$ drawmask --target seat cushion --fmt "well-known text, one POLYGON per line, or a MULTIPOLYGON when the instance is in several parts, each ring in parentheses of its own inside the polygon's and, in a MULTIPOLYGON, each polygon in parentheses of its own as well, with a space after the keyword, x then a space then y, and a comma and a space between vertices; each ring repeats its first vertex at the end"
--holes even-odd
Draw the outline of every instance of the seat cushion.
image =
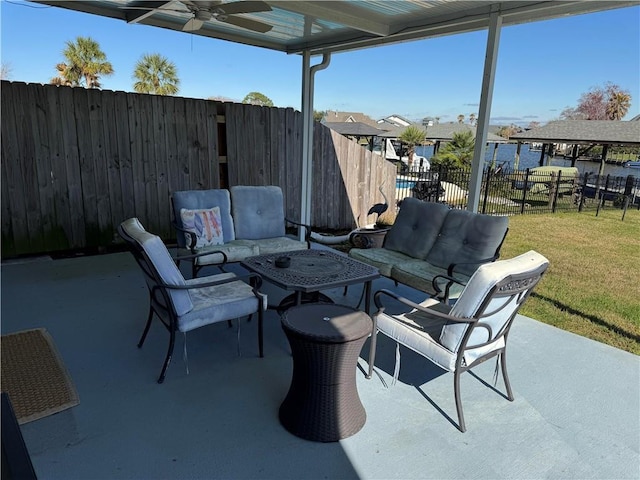
POLYGON ((282 190, 276 186, 232 186, 230 190, 232 210, 235 228, 235 239, 250 240, 281 237, 285 236, 285 224, 284 207, 282 190))
POLYGON ((410 197, 403 200, 400 210, 394 223, 385 238, 384 247, 390 250, 396 251, 417 259, 426 259, 437 238, 444 221, 450 211, 449 207, 443 204, 421 201, 410 197))
POLYGON ((223 263, 223 256, 218 253, 213 253, 221 251, 225 253, 228 262, 236 262, 244 260, 245 258, 260 254, 257 246, 239 240, 235 240, 222 245, 213 245, 196 250, 198 254, 204 253, 206 254, 195 259, 195 264, 199 266, 212 265, 217 265, 223 263), (211 252, 209 255, 205 253, 211 252))
POLYGON ((486 215, 474 213, 466 210, 450 210, 435 242, 425 259, 432 265, 446 269, 451 264, 464 264, 454 271, 471 276, 480 264, 478 261, 489 258, 495 255, 505 236, 508 226, 508 217, 486 215))
MULTIPOLYGON (((441 332, 447 321, 419 310, 413 310, 407 313, 393 317, 385 313, 375 315, 378 330, 410 349, 428 358, 438 365, 448 371, 455 371, 456 355, 439 343, 441 332)), ((446 305, 438 303, 429 307, 446 314, 450 308, 446 305)))
POLYGON ((253 246, 258 251, 260 255, 301 250, 306 250, 308 246, 307 242, 298 240, 287 236, 282 237, 268 238, 254 240, 237 240, 236 242, 242 244, 243 242, 253 246))
POLYGON ((382 276, 391 277, 393 265, 400 263, 411 261, 411 257, 402 253, 384 248, 376 248, 366 249, 352 248, 349 252, 350 257, 378 268, 382 276))
MULTIPOLYGON (((259 298, 255 296, 251 287, 243 281, 236 281, 209 287, 190 289, 194 309, 178 318, 178 331, 185 332, 209 324, 230 319, 243 317, 256 312, 262 307, 259 298)), ((222 280, 235 277, 233 272, 188 280, 187 285, 195 285, 206 282, 222 280)))
MULTIPOLYGON (((410 260, 394 265, 391 271, 391 278, 399 282, 433 295, 437 293, 433 287, 432 281, 435 276, 447 273, 446 269, 434 266, 423 260, 410 260)), ((449 298, 457 298, 465 286, 455 283, 450 286, 449 298)), ((468 281, 469 277, 465 275, 458 275, 457 278, 463 282, 468 281)), ((444 289, 446 282, 444 280, 438 284, 444 289)))
MULTIPOLYGON (((224 243, 230 242, 235 239, 234 221, 231 215, 231 204, 229 191, 225 189, 209 189, 207 190, 199 190, 177 191, 172 194, 172 200, 174 211, 174 217, 176 222, 180 228, 184 228, 180 213, 182 208, 191 210, 200 209, 209 209, 214 207, 218 207, 220 211, 220 218, 222 226, 222 231, 224 243)), ((185 248, 185 239, 183 234, 178 234, 177 241, 179 247, 185 248)))

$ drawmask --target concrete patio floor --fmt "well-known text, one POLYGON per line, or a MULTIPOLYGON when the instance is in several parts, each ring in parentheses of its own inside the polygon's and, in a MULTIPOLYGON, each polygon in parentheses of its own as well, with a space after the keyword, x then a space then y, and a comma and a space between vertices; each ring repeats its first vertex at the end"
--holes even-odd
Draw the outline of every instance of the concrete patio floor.
MULTIPOLYGON (((23 425, 22 431, 39 479, 157 479, 161 478, 210 479, 323 479, 425 479, 432 478, 497 479, 542 478, 581 479, 636 479, 640 477, 640 357, 555 328, 523 316, 516 319, 509 341, 508 366, 516 401, 506 401, 501 380, 492 389, 494 362, 487 362, 462 378, 462 397, 468 431, 463 434, 457 430, 452 376, 404 348, 399 383, 390 386, 396 346, 381 334, 376 368, 390 387, 386 388, 377 376, 366 380, 368 341, 362 352, 357 373, 358 389, 368 418, 361 432, 337 443, 314 443, 292 436, 278 422, 278 408, 288 389, 293 362, 277 314, 270 310, 265 317, 265 358, 257 358, 256 322, 241 321, 241 357, 236 354, 236 331, 223 323, 205 327, 188 334, 189 375, 182 359, 183 338, 179 336, 164 385, 155 383, 168 343, 167 331, 154 324, 142 350, 135 347, 147 317, 148 299, 142 275, 128 252, 58 260, 43 259, 1 265, 1 334, 44 326, 54 339, 77 388, 81 403, 72 409, 23 425)), ((351 287, 346 298, 340 289, 327 292, 335 301, 355 306, 362 288, 351 287)), ((398 286, 406 297, 421 300, 420 292, 398 286)), ((376 280, 373 288, 395 288, 390 280, 376 280)), ((284 293, 267 286, 271 304, 284 293)))

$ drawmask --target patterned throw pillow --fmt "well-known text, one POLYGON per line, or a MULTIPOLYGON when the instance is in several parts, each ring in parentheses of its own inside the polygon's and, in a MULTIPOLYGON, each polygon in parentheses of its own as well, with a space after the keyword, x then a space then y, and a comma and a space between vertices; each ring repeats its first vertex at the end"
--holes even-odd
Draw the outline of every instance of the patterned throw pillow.
MULTIPOLYGON (((195 233, 197 237, 196 249, 212 245, 219 245, 224 243, 223 237, 222 225, 219 206, 209 209, 197 209, 193 210, 181 208, 181 216, 183 227, 187 231, 195 233)), ((188 246, 191 240, 189 234, 185 234, 185 240, 188 246)))

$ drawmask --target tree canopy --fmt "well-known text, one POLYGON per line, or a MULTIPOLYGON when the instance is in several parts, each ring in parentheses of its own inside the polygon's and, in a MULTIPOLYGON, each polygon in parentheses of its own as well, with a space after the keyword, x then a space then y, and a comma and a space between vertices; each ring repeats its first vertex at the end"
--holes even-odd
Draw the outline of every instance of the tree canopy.
POLYGON ((251 92, 245 96, 242 103, 246 104, 250 104, 262 106, 273 107, 274 105, 272 100, 265 95, 259 92, 251 92))
POLYGON ((439 166, 449 168, 455 168, 470 167, 473 156, 475 143, 475 139, 471 130, 464 130, 466 131, 454 133, 451 141, 445 144, 430 160, 432 166, 439 166))
POLYGON ((568 107, 563 110, 561 114, 561 119, 572 120, 622 120, 628 111, 631 105, 631 95, 629 91, 622 88, 615 84, 608 82, 604 86, 592 87, 589 91, 582 94, 576 107, 568 107))
POLYGON ((135 80, 134 89, 137 93, 143 93, 163 95, 175 95, 179 90, 179 86, 180 82, 175 64, 160 54, 144 54, 136 64, 133 76, 135 80))
POLYGON ((89 37, 77 37, 75 41, 67 41, 63 54, 65 61, 57 64, 56 68, 58 72, 58 76, 52 78, 50 82, 55 85, 82 86, 89 88, 101 88, 100 77, 110 75, 114 73, 111 63, 107 61, 105 53, 101 50, 99 45, 96 41, 89 37))

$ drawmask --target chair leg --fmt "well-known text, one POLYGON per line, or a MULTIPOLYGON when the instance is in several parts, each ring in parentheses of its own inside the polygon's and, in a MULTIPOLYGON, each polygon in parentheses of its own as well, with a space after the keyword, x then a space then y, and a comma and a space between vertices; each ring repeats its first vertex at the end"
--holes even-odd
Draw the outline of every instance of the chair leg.
POLYGON ((148 317, 143 333, 137 345, 139 349, 140 348, 141 348, 145 340, 151 325, 153 314, 153 309, 151 305, 150 305, 148 317))
POLYGON ((157 383, 162 384, 165 378, 166 371, 171 360, 175 344, 175 330, 172 328, 170 331, 170 342, 165 361, 163 366, 157 383))
POLYGON ((347 295, 348 287, 349 286, 346 286, 344 287, 343 296, 346 296, 347 295))
POLYGON ((261 303, 259 303, 258 316, 258 339, 259 353, 259 357, 263 358, 264 357, 263 346, 263 311, 261 303))
POLYGON ((514 401, 514 398, 509 379, 507 372, 506 361, 506 350, 503 350, 500 356, 501 368, 504 381, 509 401, 514 401))
POLYGON ((370 349, 369 356, 369 365, 368 372, 365 378, 369 379, 372 377, 374 365, 376 351, 377 343, 377 331, 373 331, 371 335, 370 349))
POLYGON ((463 413, 461 400, 460 393, 460 373, 458 369, 454 373, 454 392, 457 412, 459 424, 458 427, 460 431, 464 433, 466 429, 463 413))

